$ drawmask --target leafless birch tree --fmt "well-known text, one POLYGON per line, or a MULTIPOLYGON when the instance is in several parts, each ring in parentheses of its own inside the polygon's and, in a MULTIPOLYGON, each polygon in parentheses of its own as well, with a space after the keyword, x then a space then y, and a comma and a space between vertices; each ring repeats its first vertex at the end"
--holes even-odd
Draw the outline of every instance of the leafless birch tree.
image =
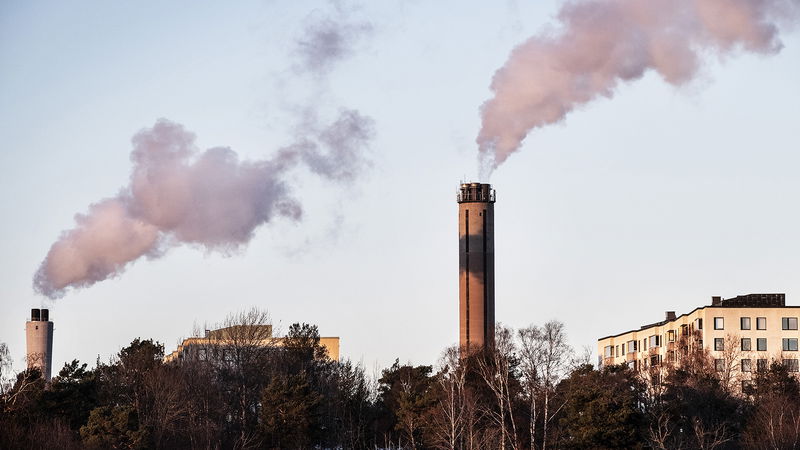
POLYGON ((558 411, 558 407, 553 411, 550 404, 557 384, 565 375, 569 369, 573 358, 574 352, 567 342, 564 324, 558 321, 549 321, 541 327, 534 325, 518 330, 518 334, 520 342, 520 364, 525 394, 529 400, 530 427, 529 428, 531 447, 545 449, 547 445, 548 425, 558 411), (536 444, 537 425, 539 421, 538 412, 541 407, 542 439, 541 446, 536 444), (542 398, 542 405, 537 405, 537 398, 542 398))

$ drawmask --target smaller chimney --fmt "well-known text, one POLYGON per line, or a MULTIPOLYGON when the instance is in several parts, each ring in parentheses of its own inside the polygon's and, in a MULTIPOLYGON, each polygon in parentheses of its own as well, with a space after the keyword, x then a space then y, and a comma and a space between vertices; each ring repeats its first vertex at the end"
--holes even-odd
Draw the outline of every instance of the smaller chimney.
POLYGON ((716 306, 721 305, 722 299, 720 296, 712 296, 712 306, 716 306))
POLYGON ((666 311, 665 314, 666 321, 673 321, 677 318, 676 317, 675 311, 666 311))
POLYGON ((53 339, 53 332, 54 326, 53 322, 49 321, 49 309, 31 309, 31 320, 26 322, 26 356, 28 368, 37 367, 41 372, 42 376, 46 382, 50 382, 52 363, 53 339))

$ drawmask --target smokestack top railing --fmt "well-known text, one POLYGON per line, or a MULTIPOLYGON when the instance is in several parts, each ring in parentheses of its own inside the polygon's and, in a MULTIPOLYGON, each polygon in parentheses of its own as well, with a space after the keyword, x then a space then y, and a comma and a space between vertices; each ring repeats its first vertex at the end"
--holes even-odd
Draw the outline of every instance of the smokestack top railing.
POLYGON ((496 199, 496 194, 494 189, 492 189, 490 184, 476 183, 462 183, 457 194, 457 203, 478 202, 482 202, 495 203, 496 199))

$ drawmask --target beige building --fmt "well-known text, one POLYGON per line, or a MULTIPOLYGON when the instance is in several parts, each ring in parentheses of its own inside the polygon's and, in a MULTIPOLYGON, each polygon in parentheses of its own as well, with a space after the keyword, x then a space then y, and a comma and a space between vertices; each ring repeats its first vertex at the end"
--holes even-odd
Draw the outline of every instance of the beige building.
MULTIPOLYGON (((204 337, 191 337, 183 340, 176 350, 165 356, 164 361, 168 362, 185 360, 208 360, 212 359, 227 360, 231 347, 245 345, 254 345, 279 348, 284 345, 285 337, 272 337, 272 325, 238 325, 214 330, 206 330, 204 337)), ((327 351, 328 357, 336 362, 339 358, 340 341, 339 337, 320 337, 320 343, 327 351)))
POLYGON ((713 296, 711 305, 698 307, 688 313, 677 316, 671 311, 667 312, 665 320, 642 326, 638 329, 604 337, 598 340, 599 365, 626 364, 635 369, 642 370, 667 362, 678 362, 691 346, 699 346, 708 351, 717 371, 732 374, 746 382, 752 372, 768 366, 772 360, 782 361, 792 372, 798 372, 798 347, 800 306, 785 306, 785 294, 750 294, 728 299, 713 296))

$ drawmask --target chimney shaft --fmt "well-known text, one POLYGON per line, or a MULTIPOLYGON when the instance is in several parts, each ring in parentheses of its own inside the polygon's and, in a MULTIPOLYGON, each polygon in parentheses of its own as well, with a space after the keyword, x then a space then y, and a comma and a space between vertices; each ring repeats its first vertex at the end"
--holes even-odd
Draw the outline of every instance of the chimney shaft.
POLYGON ((494 286, 494 212, 495 194, 490 184, 472 183, 463 183, 460 188, 457 199, 459 206, 459 341, 461 349, 468 351, 476 350, 486 345, 494 346, 495 309, 494 286))
POLYGON ((45 381, 49 381, 51 377, 53 336, 53 322, 49 320, 49 309, 32 309, 31 320, 26 322, 26 349, 27 367, 32 368, 36 367, 40 370, 45 381))
POLYGON ((673 321, 677 318, 676 317, 675 311, 666 311, 665 315, 666 317, 664 318, 668 321, 673 321))

